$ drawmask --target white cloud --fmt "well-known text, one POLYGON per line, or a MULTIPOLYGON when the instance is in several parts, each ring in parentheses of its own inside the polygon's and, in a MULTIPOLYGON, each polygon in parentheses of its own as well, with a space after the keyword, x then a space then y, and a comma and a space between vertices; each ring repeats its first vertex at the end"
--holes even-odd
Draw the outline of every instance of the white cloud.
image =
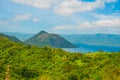
POLYGON ((0 25, 5 25, 9 23, 2 21, 1 22, 0 20, 0 25))
POLYGON ((116 34, 120 34, 120 18, 116 18, 114 19, 107 19, 105 20, 103 19, 95 21, 85 21, 81 23, 73 25, 65 25, 57 26, 52 28, 51 31, 54 31, 60 33, 62 32, 66 34, 68 33, 66 32, 70 32, 78 34, 91 34, 102 33, 109 34, 107 33, 116 34))
POLYGON ((106 27, 120 27, 120 19, 116 18, 118 19, 106 20, 99 20, 95 22, 93 22, 90 24, 94 26, 95 24, 95 26, 106 27))
POLYGON ((55 0, 28 0, 30 1, 26 0, 12 0, 15 2, 24 4, 36 7, 36 8, 40 8, 45 9, 52 7, 52 5, 56 3, 57 2, 59 1, 55 0))
POLYGON ((31 14, 27 13, 28 14, 17 15, 12 19, 16 21, 23 20, 27 20, 31 18, 31 14))
POLYGON ((66 0, 62 1, 59 5, 55 7, 55 12, 60 15, 64 15, 65 16, 73 14, 77 12, 81 12, 90 11, 100 8, 104 8, 106 2, 107 3, 115 2, 118 0, 97 0, 93 2, 84 2, 80 0, 66 0))
POLYGON ((63 26, 57 26, 51 29, 56 30, 71 30, 75 28, 72 26, 65 25, 63 26))
POLYGON ((39 22, 39 19, 38 18, 34 18, 33 21, 34 22, 39 22))
POLYGON ((116 1, 118 0, 96 0, 93 2, 85 2, 81 0, 13 0, 14 2, 28 5, 32 6, 37 8, 44 9, 52 8, 55 13, 60 15, 65 16, 73 14, 77 12, 82 12, 91 11, 99 8, 103 8, 105 7, 105 3, 117 2, 116 1))
POLYGON ((99 14, 91 14, 92 16, 97 18, 100 19, 108 19, 112 20, 113 19, 120 18, 120 15, 119 17, 120 13, 114 13, 109 15, 99 14))
POLYGON ((81 29, 94 28, 99 28, 97 29, 102 28, 120 28, 120 18, 115 18, 117 19, 109 19, 111 20, 107 19, 106 20, 102 19, 104 20, 90 21, 92 22, 88 21, 85 21, 82 23, 72 26, 69 25, 59 26, 54 27, 53 30, 72 30, 81 29))
POLYGON ((39 22, 39 18, 35 18, 29 13, 24 14, 17 15, 12 19, 15 21, 21 21, 28 20, 32 20, 34 22, 39 22))

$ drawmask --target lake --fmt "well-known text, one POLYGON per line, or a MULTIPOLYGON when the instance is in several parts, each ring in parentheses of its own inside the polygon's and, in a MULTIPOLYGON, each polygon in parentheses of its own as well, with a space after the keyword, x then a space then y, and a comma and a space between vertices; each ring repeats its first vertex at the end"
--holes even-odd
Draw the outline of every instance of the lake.
POLYGON ((72 52, 80 52, 84 53, 89 52, 94 52, 102 50, 103 51, 112 52, 116 52, 120 51, 120 47, 116 47, 106 46, 97 46, 93 45, 79 44, 75 44, 75 45, 80 47, 75 48, 63 48, 64 50, 72 52))

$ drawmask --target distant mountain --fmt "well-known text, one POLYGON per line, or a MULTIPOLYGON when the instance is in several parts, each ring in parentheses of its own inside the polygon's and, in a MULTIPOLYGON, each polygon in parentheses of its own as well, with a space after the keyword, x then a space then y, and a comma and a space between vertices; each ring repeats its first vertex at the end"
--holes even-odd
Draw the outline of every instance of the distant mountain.
POLYGON ((90 45, 103 46, 111 46, 120 47, 120 35, 112 34, 75 34, 71 35, 61 35, 73 43, 79 43, 82 44, 80 43, 90 45))
POLYGON ((18 42, 22 43, 22 41, 21 41, 17 38, 13 36, 6 35, 2 33, 0 33, 0 37, 4 37, 9 39, 9 40, 14 42, 18 42))
MULTIPOLYGON (((116 47, 120 47, 120 35, 112 34, 68 34, 70 35, 63 34, 65 35, 60 35, 63 37, 73 43, 76 44, 76 43, 79 44, 93 45, 98 46, 109 46, 116 47)), ((28 40, 28 39, 36 34, 32 33, 25 33, 11 32, 4 32, 4 34, 17 37, 19 39, 22 41, 28 40)))
POLYGON ((34 36, 24 42, 30 45, 40 46, 41 47, 45 46, 49 46, 63 48, 72 48, 77 47, 62 37, 56 34, 51 34, 44 31, 42 31, 40 32, 34 36))
POLYGON ((17 37, 19 39, 22 41, 24 41, 28 39, 34 35, 34 33, 24 33, 12 32, 3 32, 4 34, 17 37))

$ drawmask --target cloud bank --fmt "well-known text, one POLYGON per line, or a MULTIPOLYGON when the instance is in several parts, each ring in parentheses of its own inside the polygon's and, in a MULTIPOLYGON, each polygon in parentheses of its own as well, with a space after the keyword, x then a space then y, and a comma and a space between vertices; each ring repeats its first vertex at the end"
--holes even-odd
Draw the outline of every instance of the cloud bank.
POLYGON ((66 16, 71 15, 77 12, 82 12, 91 11, 95 10, 99 8, 104 8, 106 3, 113 3, 117 1, 118 0, 97 0, 93 2, 85 2, 81 0, 28 0, 30 1, 26 0, 13 0, 14 2, 24 4, 38 8, 43 9, 47 9, 52 8, 55 13, 59 15, 66 16))
POLYGON ((114 19, 110 19, 112 20, 108 19, 104 20, 90 21, 92 22, 88 21, 85 21, 82 23, 75 25, 72 26, 68 25, 63 25, 62 27, 62 25, 54 27, 53 30, 74 30, 84 28, 120 28, 120 19, 118 18, 114 19))

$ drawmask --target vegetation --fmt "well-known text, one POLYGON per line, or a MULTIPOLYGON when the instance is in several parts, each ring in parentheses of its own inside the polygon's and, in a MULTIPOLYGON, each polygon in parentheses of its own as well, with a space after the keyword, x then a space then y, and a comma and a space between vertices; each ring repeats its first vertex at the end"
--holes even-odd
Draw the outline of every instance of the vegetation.
POLYGON ((40 32, 34 36, 29 39, 25 41, 26 44, 33 45, 41 47, 48 46, 48 45, 54 47, 55 47, 59 48, 57 47, 62 48, 73 48, 77 47, 62 37, 56 34, 50 34, 44 31, 42 31, 40 32))
POLYGON ((23 43, 23 42, 19 40, 19 39, 13 36, 6 35, 2 33, 0 33, 0 36, 5 37, 6 37, 10 40, 16 42, 23 43))
POLYGON ((32 46, 28 46, 20 43, 16 43, 9 40, 8 38, 0 36, 0 80, 43 80, 120 80, 120 52, 109 52, 111 53, 106 52, 98 51, 100 52, 88 53, 87 54, 73 53, 67 52, 61 49, 57 49, 49 47, 37 48, 39 47, 32 46))

